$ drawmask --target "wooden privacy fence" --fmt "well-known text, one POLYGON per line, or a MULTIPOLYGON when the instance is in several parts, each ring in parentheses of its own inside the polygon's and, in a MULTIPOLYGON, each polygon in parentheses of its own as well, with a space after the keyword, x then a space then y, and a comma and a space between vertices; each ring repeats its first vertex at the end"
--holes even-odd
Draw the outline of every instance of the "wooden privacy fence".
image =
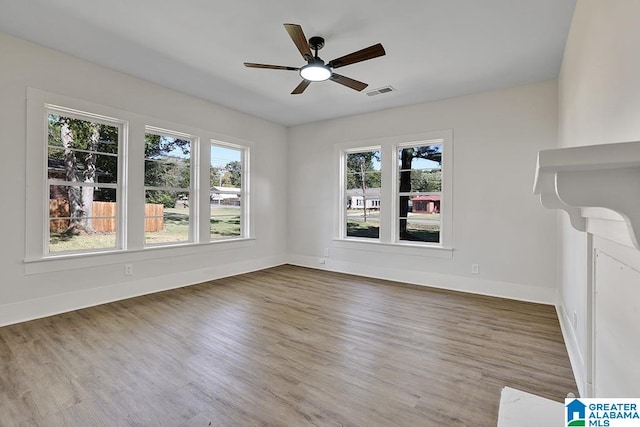
MULTIPOLYGON (((116 228, 116 203, 112 202, 94 202, 92 206, 92 226, 95 231, 100 232, 115 232, 116 228)), ((62 232, 68 228, 70 222, 68 218, 70 215, 69 203, 67 199, 50 199, 49 203, 50 215, 50 232, 62 232)), ((164 206, 161 204, 145 204, 145 232, 156 232, 164 229, 164 206)))
POLYGON ((153 232, 160 231, 164 229, 164 214, 163 216, 164 206, 161 204, 145 204, 145 232, 153 232))

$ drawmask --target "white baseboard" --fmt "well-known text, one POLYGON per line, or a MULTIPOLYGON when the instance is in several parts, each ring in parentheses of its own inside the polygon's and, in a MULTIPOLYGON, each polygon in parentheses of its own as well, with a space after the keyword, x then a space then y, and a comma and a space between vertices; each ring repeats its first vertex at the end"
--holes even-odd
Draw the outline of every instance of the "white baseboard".
POLYGON ((147 278, 135 281, 129 281, 108 286, 61 294, 7 304, 0 306, 0 326, 4 326, 111 302, 162 291, 178 288, 221 278, 250 272, 284 264, 287 259, 283 256, 275 256, 259 259, 249 260, 191 271, 184 271, 174 274, 147 278))
POLYGON ((431 287, 477 294, 552 305, 556 305, 556 289, 530 286, 520 284, 487 280, 477 278, 431 273, 413 270, 390 268, 367 264, 360 264, 325 258, 325 264, 319 264, 319 258, 299 255, 289 255, 288 260, 289 264, 312 268, 395 281, 431 287))
POLYGON ((584 359, 578 343, 577 335, 572 325, 572 323, 561 301, 560 300, 556 306, 557 313, 565 344, 568 354, 580 396, 584 398, 592 397, 588 388, 587 378, 584 359))

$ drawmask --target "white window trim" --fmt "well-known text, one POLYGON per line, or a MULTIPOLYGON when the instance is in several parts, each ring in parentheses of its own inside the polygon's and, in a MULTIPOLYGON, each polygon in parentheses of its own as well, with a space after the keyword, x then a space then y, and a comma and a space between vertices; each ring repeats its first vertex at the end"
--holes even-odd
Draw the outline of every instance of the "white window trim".
MULTIPOLYGON (((145 128, 145 135, 146 133, 162 136, 167 136, 190 141, 190 181, 189 192, 190 196, 189 203, 189 233, 187 241, 178 241, 162 243, 157 243, 147 244, 145 241, 145 248, 151 248, 167 246, 175 246, 192 244, 198 242, 200 220, 199 213, 199 208, 200 199, 198 191, 199 187, 199 182, 200 146, 200 140, 198 136, 187 133, 147 125, 145 128)), ((180 191, 184 188, 173 188, 169 191, 180 191)), ((144 197, 146 197, 147 186, 143 183, 145 192, 144 197)), ((143 163, 142 169, 144 170, 145 164, 143 163)))
MULTIPOLYGON (((241 212, 240 225, 241 235, 238 237, 211 239, 210 234, 210 229, 207 227, 207 237, 210 242, 221 242, 242 239, 250 239, 252 227, 251 218, 250 177, 251 170, 250 165, 250 146, 213 139, 210 141, 209 153, 212 146, 216 146, 238 150, 241 152, 242 166, 240 199, 241 203, 240 207, 241 212)), ((208 218, 210 218, 210 206, 208 206, 209 210, 208 218)), ((209 168, 206 172, 209 173, 209 168)))
MULTIPOLYGON (((128 123, 122 119, 79 110, 45 102, 43 111, 45 122, 45 133, 48 128, 48 116, 52 113, 76 119, 91 121, 118 128, 118 174, 115 185, 111 184, 98 185, 107 188, 116 188, 116 240, 114 248, 98 248, 75 252, 64 252, 64 254, 78 254, 110 252, 126 249, 126 241, 123 236, 126 228, 126 211, 127 187, 121 183, 126 182, 125 159, 128 123)), ((45 257, 55 257, 63 254, 49 252, 50 231, 48 197, 42 197, 44 218, 43 227, 43 252, 45 257)), ((47 172, 48 150, 48 137, 43 140, 44 149, 43 158, 43 171, 45 182, 44 195, 48 195, 50 183, 47 172)), ((81 183, 76 184, 81 187, 87 184, 81 183)))
MULTIPOLYGON (((340 215, 340 219, 338 233, 341 239, 357 241, 374 242, 380 242, 380 238, 368 238, 347 236, 346 224, 347 222, 347 212, 345 208, 346 198, 346 158, 348 154, 377 151, 380 151, 381 159, 381 164, 383 164, 382 159, 384 156, 381 145, 374 145, 369 146, 341 149, 339 162, 340 166, 339 180, 340 196, 340 201, 339 206, 341 206, 340 215)), ((381 199, 383 196, 383 188, 381 188, 381 199)), ((382 179, 384 183, 384 176, 381 176, 382 179)), ((381 226, 380 231, 382 231, 382 223, 381 226)))
MULTIPOLYGON (((28 87, 27 94, 26 158, 25 173, 26 186, 25 245, 24 261, 26 274, 36 274, 124 262, 133 258, 148 259, 187 255, 193 253, 224 250, 255 245, 255 239, 252 235, 254 218, 249 215, 250 197, 249 191, 250 179, 249 150, 254 147, 254 142, 212 131, 195 128, 87 101, 28 87), (144 173, 139 166, 144 160, 144 148, 135 146, 133 150, 129 140, 143 138, 147 127, 164 130, 169 129, 174 133, 196 136, 199 141, 215 141, 246 148, 245 181, 246 201, 245 236, 221 240, 209 240, 209 227, 199 226, 199 234, 194 234, 194 242, 144 247, 144 204, 130 202, 130 200, 144 200, 144 173), (123 123, 119 156, 122 160, 118 182, 122 187, 119 203, 123 214, 118 229, 123 233, 121 248, 81 252, 63 252, 45 256, 45 221, 47 185, 47 128, 46 105, 56 106, 57 110, 78 111, 86 118, 116 118, 123 123)), ((200 150, 198 159, 191 162, 197 165, 194 175, 196 185, 195 192, 201 200, 208 200, 210 187, 199 183, 209 182, 209 152, 200 150)), ((200 219, 205 218, 209 221, 208 204, 200 203, 197 209, 200 219)))
POLYGON ((441 131, 442 135, 436 138, 424 139, 393 145, 392 170, 393 179, 391 183, 391 187, 394 199, 392 205, 392 209, 394 219, 392 228, 394 239, 394 243, 443 248, 451 247, 452 225, 452 195, 451 191, 452 183, 452 151, 451 147, 452 143, 452 132, 441 131), (435 145, 442 144, 442 157, 441 206, 440 231, 440 243, 405 241, 399 240, 399 208, 398 201, 399 195, 398 182, 399 166, 398 151, 403 148, 408 147, 435 145))
POLYGON ((334 243, 336 247, 387 253, 426 254, 440 258, 451 258, 454 250, 453 229, 453 129, 445 129, 416 134, 382 138, 336 144, 333 149, 338 160, 336 164, 337 188, 334 211, 337 213, 334 228, 334 243), (398 218, 397 184, 397 148, 405 146, 428 145, 429 141, 443 145, 441 208, 441 232, 439 244, 427 242, 400 241, 398 237, 398 218), (381 150, 381 173, 382 177, 380 223, 380 239, 346 237, 346 212, 344 205, 346 187, 345 182, 346 154, 356 152, 368 151, 377 149, 381 150))
POLYGON ((117 110, 87 102, 28 88, 27 93, 27 108, 26 151, 28 162, 26 169, 26 188, 30 193, 26 198, 25 260, 55 259, 60 256, 83 256, 87 254, 102 254, 126 250, 126 240, 123 233, 126 228, 126 211, 127 189, 126 154, 128 150, 128 122, 117 110), (50 253, 48 249, 49 245, 48 203, 49 185, 47 168, 48 150, 48 116, 50 112, 84 120, 90 120, 118 127, 119 131, 117 192, 118 196, 116 247, 77 252, 50 253))

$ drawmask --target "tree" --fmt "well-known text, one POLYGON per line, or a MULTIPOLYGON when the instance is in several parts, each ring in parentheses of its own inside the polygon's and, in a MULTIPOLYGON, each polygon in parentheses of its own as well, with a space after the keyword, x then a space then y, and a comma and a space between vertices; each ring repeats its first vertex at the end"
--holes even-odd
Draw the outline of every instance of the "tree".
MULTIPOLYGON (((191 141, 168 136, 146 133, 145 138, 145 181, 145 186, 164 188, 170 187, 177 188, 190 188, 190 155, 191 141)), ((176 192, 162 190, 147 191, 146 198, 147 203, 161 204, 169 208, 174 208, 179 196, 176 192)))
POLYGON ((364 178, 364 184, 366 188, 381 188, 381 172, 374 167, 374 160, 378 162, 380 161, 380 151, 372 151, 370 152, 347 153, 347 189, 362 188, 364 178), (364 167, 364 174, 361 168, 362 164, 364 167))
MULTIPOLYGON (((98 153, 117 153, 117 131, 116 127, 78 119, 50 114, 48 118, 48 128, 49 162, 60 160, 64 163, 64 181, 73 183, 66 188, 67 198, 69 205, 69 226, 67 231, 93 231, 91 220, 95 190, 93 185, 72 185, 80 182, 92 184, 97 182, 97 173, 100 171, 103 182, 115 181, 117 177, 117 156, 99 156, 98 153)), ((100 191, 98 197, 110 198, 110 191, 100 191)))
MULTIPOLYGON (((412 164, 414 159, 424 159, 436 162, 441 165, 442 163, 442 151, 440 145, 433 145, 429 146, 421 146, 404 148, 400 150, 400 174, 399 193, 410 193, 412 190, 412 164)), ((410 195, 400 196, 399 216, 400 218, 400 227, 399 231, 400 239, 406 240, 410 238, 407 228, 407 218, 409 210, 410 195)))
POLYGON ((210 187, 219 186, 223 185, 222 184, 222 168, 220 167, 213 167, 213 165, 210 169, 210 187))
POLYGON ((411 185, 412 191, 429 192, 441 192, 441 177, 442 175, 441 170, 431 170, 427 171, 413 170, 411 172, 411 185))
POLYGON ((367 152, 347 153, 347 189, 353 189, 357 188, 362 190, 363 204, 363 221, 367 222, 367 188, 380 188, 381 184, 381 176, 380 171, 375 168, 373 160, 380 161, 380 151, 369 151, 367 152))
MULTIPOLYGON (((75 147, 75 141, 71 127, 71 118, 60 117, 60 137, 64 151, 65 181, 73 183, 78 182, 79 178, 75 147)), ((82 208, 81 187, 75 186, 69 186, 68 193, 70 216, 70 229, 75 229, 80 226, 82 217, 84 216, 84 212, 82 208)))
POLYGON ((232 161, 227 163, 225 167, 226 171, 224 177, 225 183, 232 187, 241 188, 242 163, 238 161, 232 161))
MULTIPOLYGON (((95 183, 96 177, 96 152, 100 135, 99 126, 97 123, 90 123, 89 127, 90 133, 87 149, 88 151, 85 155, 85 162, 86 166, 83 172, 84 183, 95 183)), ((94 186, 83 186, 82 189, 83 223, 83 227, 85 231, 94 231, 92 223, 93 212, 94 190, 94 186)))

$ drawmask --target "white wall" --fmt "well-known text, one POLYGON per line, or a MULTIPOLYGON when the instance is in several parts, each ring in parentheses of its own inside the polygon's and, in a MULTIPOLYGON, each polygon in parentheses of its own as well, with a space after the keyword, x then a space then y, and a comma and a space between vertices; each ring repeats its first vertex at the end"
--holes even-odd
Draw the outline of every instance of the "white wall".
POLYGON ((0 247, 0 325, 85 306, 275 265, 286 261, 286 211, 282 208, 286 203, 286 128, 203 101, 0 33, 0 139, 3 151, 0 170, 4 187, 0 228, 3 243, 0 247), (31 87, 119 109, 214 132, 224 140, 224 136, 252 143, 252 206, 256 213, 255 240, 243 243, 225 243, 187 248, 163 249, 116 256, 91 257, 67 261, 69 270, 39 274, 24 263, 25 249, 26 207, 25 168, 30 161, 25 154, 26 87, 31 87), (123 262, 134 263, 134 276, 124 276, 123 262))
POLYGON ((544 209, 532 192, 537 150, 555 147, 557 139, 557 88, 555 80, 516 88, 456 98, 294 127, 289 130, 289 194, 297 196, 289 198, 289 255, 293 263, 427 285, 550 303, 556 303, 556 214, 544 209), (333 146, 361 140, 364 146, 373 139, 423 133, 444 129, 453 129, 454 164, 453 189, 453 257, 441 258, 419 250, 401 253, 383 248, 377 251, 346 248, 334 240, 334 222, 338 217, 336 181, 333 177, 338 159, 333 146), (471 276, 471 263, 480 264, 480 276, 471 276), (331 254, 324 265, 318 264, 326 247, 331 254))
MULTIPOLYGON (((640 57, 637 53, 640 42, 640 3, 636 0, 581 0, 577 2, 559 79, 559 145, 563 147, 632 141, 640 141, 640 57)), ((560 224, 560 306, 566 317, 563 322, 568 336, 567 343, 582 394, 587 392, 587 366, 591 349, 588 330, 588 305, 589 253, 591 249, 598 249, 597 244, 592 245, 586 234, 573 230, 562 213, 560 224), (579 321, 575 329, 570 323, 574 311, 579 321)), ((629 325, 628 336, 637 337, 640 333, 640 324, 629 325)), ((640 297, 640 287, 636 287, 638 293, 634 295, 619 295, 620 303, 640 297)), ((626 248, 619 251, 629 252, 626 248)))

